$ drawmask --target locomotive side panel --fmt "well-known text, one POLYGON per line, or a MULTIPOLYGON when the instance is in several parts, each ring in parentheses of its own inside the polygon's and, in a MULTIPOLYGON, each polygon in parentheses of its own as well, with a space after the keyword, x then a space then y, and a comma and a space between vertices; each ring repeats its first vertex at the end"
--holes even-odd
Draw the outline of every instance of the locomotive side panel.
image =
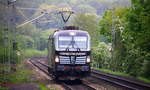
POLYGON ((50 67, 53 71, 54 64, 55 52, 54 46, 54 42, 53 39, 54 41, 53 36, 52 34, 49 38, 48 43, 48 61, 49 69, 50 67))

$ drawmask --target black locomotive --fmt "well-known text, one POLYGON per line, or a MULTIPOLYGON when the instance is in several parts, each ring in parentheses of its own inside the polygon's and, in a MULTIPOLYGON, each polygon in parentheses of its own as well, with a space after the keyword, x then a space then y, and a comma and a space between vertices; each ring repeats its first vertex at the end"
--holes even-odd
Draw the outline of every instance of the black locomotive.
POLYGON ((49 73, 51 73, 55 78, 56 79, 60 78, 65 79, 79 79, 83 78, 87 76, 89 76, 90 72, 90 64, 91 60, 90 57, 91 53, 90 44, 90 37, 87 31, 79 30, 79 28, 72 26, 68 26, 62 29, 58 30, 57 30, 51 35, 50 36, 48 42, 48 63, 49 67, 48 69, 49 73))

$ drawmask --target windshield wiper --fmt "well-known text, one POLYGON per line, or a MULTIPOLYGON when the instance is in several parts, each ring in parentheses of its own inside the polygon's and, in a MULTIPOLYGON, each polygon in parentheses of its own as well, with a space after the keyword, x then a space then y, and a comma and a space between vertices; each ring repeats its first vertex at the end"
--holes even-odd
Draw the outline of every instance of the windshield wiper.
POLYGON ((77 48, 76 47, 77 51, 81 51, 81 50, 77 44, 76 43, 75 41, 74 44, 75 46, 76 44, 77 48))
POLYGON ((79 47, 75 42, 76 41, 71 41, 70 43, 65 50, 68 51, 69 51, 69 46, 72 45, 73 45, 73 49, 75 44, 77 46, 77 49, 76 47, 77 51, 81 51, 79 47))
POLYGON ((71 44, 72 46, 73 42, 72 40, 68 45, 66 49, 65 50, 65 51, 69 51, 69 48, 71 44))

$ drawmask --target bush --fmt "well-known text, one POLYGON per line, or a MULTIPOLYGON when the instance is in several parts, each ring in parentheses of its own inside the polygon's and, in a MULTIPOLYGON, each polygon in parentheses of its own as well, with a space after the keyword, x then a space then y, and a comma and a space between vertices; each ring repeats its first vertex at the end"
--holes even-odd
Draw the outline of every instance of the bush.
POLYGON ((92 50, 92 54, 93 64, 98 64, 98 68, 109 68, 111 56, 111 54, 109 50, 109 45, 105 44, 107 43, 102 42, 98 44, 98 46, 93 48, 92 50))
POLYGON ((145 77, 150 79, 150 67, 149 69, 150 63, 150 53, 147 53, 146 57, 145 55, 146 59, 144 61, 143 66, 141 71, 141 75, 145 77))

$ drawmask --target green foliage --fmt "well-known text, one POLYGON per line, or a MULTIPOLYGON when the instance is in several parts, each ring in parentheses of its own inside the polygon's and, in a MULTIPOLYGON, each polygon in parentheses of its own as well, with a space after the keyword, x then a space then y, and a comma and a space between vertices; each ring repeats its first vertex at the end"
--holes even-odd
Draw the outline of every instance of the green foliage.
MULTIPOLYGON (((0 46, 1 51, 0 52, 0 63, 7 63, 9 62, 13 64, 16 64, 20 62, 20 59, 22 59, 22 57, 28 58, 31 57, 29 58, 36 57, 46 57, 47 55, 47 51, 45 50, 47 47, 47 41, 49 36, 52 32, 53 31, 49 30, 40 31, 33 26, 34 25, 29 24, 22 28, 19 28, 16 32, 20 34, 17 36, 16 35, 17 39, 17 41, 16 39, 18 45, 16 46, 18 46, 18 50, 13 50, 12 45, 11 39, 7 44, 6 43, 7 47, 6 46, 4 47, 3 39, 0 35, 0 40, 3 42, 0 42, 1 43, 0 46), (21 55, 19 56, 17 55, 18 51, 21 55), (37 51, 39 50, 43 50, 44 51, 37 51), (37 48, 38 50, 36 50, 37 48)), ((12 39, 11 36, 12 38, 11 31, 10 33, 9 38, 12 39)), ((0 34, 2 34, 1 30, 0 32, 1 32, 0 34)))
POLYGON ((148 77, 148 79, 144 77, 137 77, 138 79, 145 82, 150 83, 150 79, 148 77))
POLYGON ((11 75, 10 80, 11 78, 10 82, 15 83, 21 83, 32 82, 30 80, 31 76, 30 78, 31 72, 32 71, 26 70, 18 70, 18 71, 11 75))
POLYGON ((30 77, 31 79, 31 73, 33 73, 29 70, 24 69, 22 65, 19 65, 17 71, 10 74, 4 74, 6 75, 0 74, 0 82, 3 83, 16 83, 16 84, 20 83, 24 83, 31 82, 30 77))
POLYGON ((39 44, 37 48, 39 50, 45 50, 47 47, 48 39, 50 34, 52 34, 53 30, 51 29, 47 29, 49 30, 40 31, 40 33, 39 37, 36 38, 38 38, 38 42, 39 44))
POLYGON ((92 67, 93 69, 97 70, 111 74, 122 76, 127 77, 131 77, 131 76, 125 73, 121 72, 115 72, 108 69, 104 69, 92 67))
POLYGON ((145 77, 146 77, 150 78, 149 76, 150 74, 150 68, 149 70, 150 64, 150 60, 149 59, 150 57, 148 56, 147 58, 146 56, 147 60, 144 60, 142 69, 140 70, 142 70, 141 74, 145 77))
POLYGON ((46 50, 42 51, 37 50, 33 49, 28 49, 24 51, 24 57, 27 58, 36 58, 43 57, 47 57, 47 51, 46 50))
POLYGON ((111 34, 112 30, 112 12, 110 11, 106 11, 104 15, 103 14, 103 18, 100 22, 100 34, 104 35, 109 41, 110 42, 112 38, 111 37, 112 32, 111 34))
POLYGON ((149 24, 150 18, 149 14, 150 6, 145 6, 149 4, 150 4, 150 2, 146 0, 147 1, 139 0, 135 0, 131 3, 133 3, 133 7, 129 12, 127 15, 127 23, 125 31, 123 33, 124 40, 127 42, 124 42, 126 47, 128 51, 127 53, 128 57, 126 60, 130 60, 132 58, 133 65, 132 63, 131 65, 130 63, 129 68, 131 67, 134 68, 129 70, 131 70, 130 73, 133 72, 136 76, 141 74, 148 78, 149 78, 150 75, 149 70, 150 72, 149 65, 150 61, 149 57, 150 49, 150 31, 149 24), (143 72, 140 72, 141 71, 143 72))
POLYGON ((24 49, 31 48, 35 48, 35 41, 32 37, 25 35, 19 35, 17 36, 19 44, 19 48, 24 49))
POLYGON ((112 24, 114 26, 115 30, 119 32, 121 35, 122 33, 122 32, 117 25, 118 24, 122 26, 126 25, 127 22, 125 21, 126 17, 126 15, 130 9, 124 7, 122 8, 117 8, 113 11, 107 10, 104 14, 102 20, 101 19, 99 24, 100 26, 100 31, 99 29, 100 33, 100 34, 104 35, 109 41, 110 43, 112 39, 112 24), (112 21, 113 17, 115 20, 114 19, 113 24, 112 21))
POLYGON ((6 27, 5 29, 2 25, 0 28, 0 51, 1 49, 0 54, 0 63, 8 63, 15 64, 19 63, 19 60, 20 56, 17 56, 16 52, 17 48, 16 46, 16 50, 14 49, 13 44, 14 43, 13 40, 12 34, 9 29, 8 32, 9 32, 8 35, 5 36, 4 34, 6 27), (7 40, 6 38, 7 36, 7 40))
POLYGON ((104 35, 107 38, 111 41, 112 39, 113 49, 112 58, 110 66, 112 70, 117 71, 119 71, 127 73, 133 76, 143 76, 147 78, 150 78, 150 54, 150 29, 149 25, 150 17, 150 5, 149 7, 150 2, 147 0, 132 0, 132 8, 118 8, 114 10, 113 14, 112 13, 111 11, 106 11, 106 12, 103 17, 103 18, 100 22, 100 34, 104 35), (115 19, 113 23, 114 24, 115 32, 112 36, 111 34, 111 29, 112 19, 111 21, 112 16, 112 14, 115 19), (124 28, 122 29, 118 28, 121 26, 124 28), (110 37, 114 36, 113 37, 113 38, 110 37))
POLYGON ((0 86, 0 90, 9 90, 7 88, 3 87, 0 86))
POLYGON ((93 47, 92 52, 92 59, 94 60, 93 63, 94 64, 99 64, 99 68, 109 68, 110 66, 109 67, 110 63, 111 53, 109 51, 109 47, 111 47, 103 42, 102 42, 100 43, 99 43, 97 47, 93 47))
POLYGON ((30 24, 25 26, 24 27, 19 29, 18 32, 20 35, 17 36, 19 44, 19 47, 22 49, 30 49, 28 48, 32 49, 45 50, 46 47, 47 49, 47 41, 49 36, 53 31, 52 29, 44 30, 43 31, 38 29, 39 28, 35 28, 32 24, 31 26, 30 24), (26 28, 27 27, 29 28, 26 28), (28 34, 29 33, 31 34, 28 34))
POLYGON ((122 68, 124 57, 122 57, 126 54, 124 53, 125 51, 126 50, 124 44, 123 46, 123 42, 122 35, 123 29, 119 29, 122 27, 123 28, 126 23, 125 24, 125 19, 126 13, 124 12, 128 11, 128 8, 118 8, 112 11, 109 10, 105 12, 104 16, 103 17, 101 21, 100 19, 100 34, 104 36, 103 38, 105 38, 109 41, 105 41, 111 43, 112 43, 112 58, 110 59, 113 59, 109 62, 111 62, 110 65, 111 69, 115 71, 123 71, 123 68, 122 68), (113 23, 112 21, 113 18, 113 23))
MULTIPOLYGON (((104 69, 92 67, 93 69, 101 71, 107 73, 121 76, 129 78, 136 78, 131 76, 130 75, 123 72, 115 72, 108 69, 104 69)), ((150 83, 150 79, 142 77, 137 77, 136 79, 149 83, 150 83)))
MULTIPOLYGON (((39 88, 42 90, 49 90, 49 87, 48 89, 46 86, 46 85, 39 83, 39 88)), ((55 88, 54 90, 57 90, 55 88)), ((52 90, 54 89, 50 89, 51 90, 52 90)))

